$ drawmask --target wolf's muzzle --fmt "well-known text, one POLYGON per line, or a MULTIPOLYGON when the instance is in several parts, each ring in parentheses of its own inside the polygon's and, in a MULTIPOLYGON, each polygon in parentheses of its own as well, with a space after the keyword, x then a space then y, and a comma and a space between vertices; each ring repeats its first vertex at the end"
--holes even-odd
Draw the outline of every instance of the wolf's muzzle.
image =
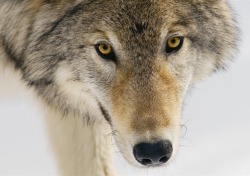
POLYGON ((171 142, 167 140, 162 140, 164 141, 159 141, 155 143, 140 143, 135 146, 133 150, 133 153, 137 161, 141 164, 147 166, 159 166, 165 163, 171 158, 173 150, 171 142))

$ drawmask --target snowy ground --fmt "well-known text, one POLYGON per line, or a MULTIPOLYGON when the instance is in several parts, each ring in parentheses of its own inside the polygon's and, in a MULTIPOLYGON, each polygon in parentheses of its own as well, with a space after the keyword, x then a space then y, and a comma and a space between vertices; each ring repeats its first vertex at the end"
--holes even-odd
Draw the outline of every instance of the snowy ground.
MULTIPOLYGON (((246 175, 250 176, 250 46, 250 24, 249 20, 250 16, 250 0, 231 0, 231 4, 236 10, 242 31, 242 41, 239 54, 236 61, 228 72, 224 73, 219 73, 196 87, 188 98, 183 115, 182 122, 186 124, 187 130, 185 137, 181 140, 182 146, 174 163, 167 168, 163 168, 152 170, 142 170, 136 169, 128 165, 121 156, 117 153, 117 167, 119 172, 119 176, 158 175, 160 176, 165 175, 195 175, 199 176, 208 175, 231 175, 235 176, 246 175)), ((0 75, 0 175, 57 175, 54 158, 49 146, 46 136, 45 127, 43 123, 43 112, 31 93, 26 91, 24 87, 16 83, 17 81, 6 75, 0 75)))

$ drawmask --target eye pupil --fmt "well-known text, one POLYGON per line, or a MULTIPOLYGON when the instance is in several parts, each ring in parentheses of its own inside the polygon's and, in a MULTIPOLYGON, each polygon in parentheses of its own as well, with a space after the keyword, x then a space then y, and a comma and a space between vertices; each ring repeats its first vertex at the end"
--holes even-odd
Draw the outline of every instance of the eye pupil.
POLYGON ((176 43, 176 39, 175 38, 171 40, 171 43, 174 44, 176 43))
POLYGON ((108 46, 107 45, 103 45, 103 49, 106 50, 108 49, 108 46))

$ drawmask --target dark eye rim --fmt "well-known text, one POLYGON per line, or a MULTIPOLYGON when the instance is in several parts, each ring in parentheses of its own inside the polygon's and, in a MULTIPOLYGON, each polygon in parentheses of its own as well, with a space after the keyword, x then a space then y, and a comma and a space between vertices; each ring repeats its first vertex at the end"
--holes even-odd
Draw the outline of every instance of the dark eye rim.
POLYGON ((176 53, 177 52, 182 48, 184 41, 184 36, 172 36, 174 37, 169 37, 166 41, 165 52, 168 54, 176 53), (167 41, 172 38, 179 38, 180 39, 180 43, 177 47, 173 48, 172 48, 169 46, 167 41))
POLYGON ((104 42, 100 42, 102 43, 98 43, 94 45, 95 49, 99 56, 108 61, 112 61, 116 63, 117 62, 116 55, 113 49, 112 45, 110 45, 111 44, 104 42), (109 45, 111 46, 111 52, 108 54, 104 54, 100 52, 99 47, 101 45, 105 44, 103 45, 109 45))

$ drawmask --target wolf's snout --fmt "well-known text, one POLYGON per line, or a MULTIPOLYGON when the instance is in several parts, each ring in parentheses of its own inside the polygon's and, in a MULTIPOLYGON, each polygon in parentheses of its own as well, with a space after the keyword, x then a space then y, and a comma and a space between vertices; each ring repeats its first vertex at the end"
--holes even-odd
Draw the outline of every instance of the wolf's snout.
POLYGON ((133 152, 134 156, 139 163, 146 166, 157 166, 165 163, 170 159, 173 150, 171 142, 167 140, 163 140, 155 143, 140 143, 135 146, 133 150, 133 152))

